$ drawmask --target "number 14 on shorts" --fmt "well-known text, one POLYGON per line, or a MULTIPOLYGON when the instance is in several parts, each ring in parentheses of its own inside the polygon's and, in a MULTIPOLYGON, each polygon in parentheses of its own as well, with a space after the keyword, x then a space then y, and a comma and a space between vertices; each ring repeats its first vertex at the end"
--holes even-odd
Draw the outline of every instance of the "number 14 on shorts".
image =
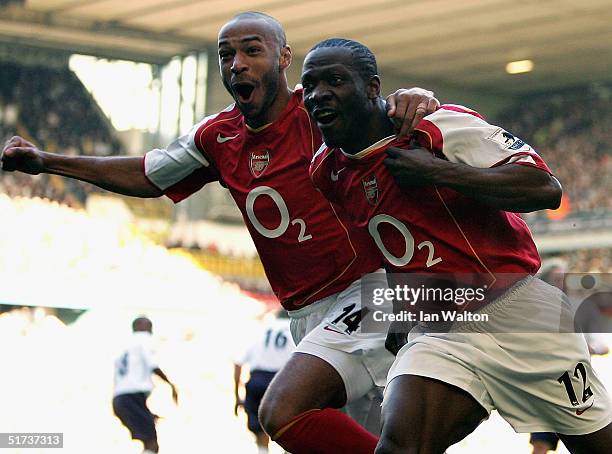
POLYGON ((343 308, 341 313, 329 323, 342 330, 343 332, 350 335, 359 329, 362 320, 370 310, 366 307, 362 308, 358 307, 355 303, 347 305, 343 308))

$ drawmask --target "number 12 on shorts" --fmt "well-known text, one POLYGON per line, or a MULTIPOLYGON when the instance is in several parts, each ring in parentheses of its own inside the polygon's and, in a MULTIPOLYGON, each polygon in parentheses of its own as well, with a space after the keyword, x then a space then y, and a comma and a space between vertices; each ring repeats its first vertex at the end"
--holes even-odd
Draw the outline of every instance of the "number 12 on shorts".
MULTIPOLYGON (((593 393, 590 386, 587 386, 587 371, 585 365, 581 362, 579 362, 574 369, 574 378, 582 378, 582 404, 586 403, 589 398, 593 396, 593 393)), ((581 404, 578 399, 571 381, 570 373, 566 370, 557 380, 558 382, 564 385, 570 401, 573 406, 577 406, 581 404)))

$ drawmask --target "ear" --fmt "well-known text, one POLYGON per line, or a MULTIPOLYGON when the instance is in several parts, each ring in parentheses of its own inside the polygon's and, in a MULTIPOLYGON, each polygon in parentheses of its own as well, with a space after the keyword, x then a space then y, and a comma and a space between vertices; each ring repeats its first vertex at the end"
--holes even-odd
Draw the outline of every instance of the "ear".
POLYGON ((279 66, 281 70, 283 70, 287 69, 290 65, 292 61, 292 53, 291 49, 289 45, 286 45, 281 48, 280 52, 279 61, 279 66))
POLYGON ((366 88, 368 97, 370 99, 378 98, 380 96, 381 90, 381 83, 380 79, 378 75, 374 75, 370 80, 366 88))

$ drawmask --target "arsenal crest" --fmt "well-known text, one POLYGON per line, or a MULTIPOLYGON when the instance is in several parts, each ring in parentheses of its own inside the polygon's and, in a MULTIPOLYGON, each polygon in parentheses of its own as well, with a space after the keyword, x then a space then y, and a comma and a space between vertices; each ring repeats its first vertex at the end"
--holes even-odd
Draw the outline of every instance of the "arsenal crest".
POLYGON ((378 188, 376 176, 372 174, 362 179, 362 183, 365 195, 366 198, 369 204, 375 206, 378 200, 378 188))
POLYGON ((252 151, 250 155, 249 166, 250 164, 250 170, 253 176, 256 178, 260 177, 262 175, 269 164, 270 160, 269 151, 267 150, 260 151, 252 151))

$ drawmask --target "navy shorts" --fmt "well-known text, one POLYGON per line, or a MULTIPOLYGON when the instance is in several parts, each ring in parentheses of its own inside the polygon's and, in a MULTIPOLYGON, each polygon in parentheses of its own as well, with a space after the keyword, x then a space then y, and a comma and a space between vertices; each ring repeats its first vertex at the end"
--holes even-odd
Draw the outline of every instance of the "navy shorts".
POLYGON ((155 426, 155 418, 146 405, 147 394, 143 393, 131 393, 129 394, 123 394, 115 396, 113 400, 113 410, 115 414, 130 431, 132 438, 144 441, 153 440, 157 440, 157 436, 155 426))
POLYGON ((551 450, 556 450, 558 445, 559 438, 556 433, 548 432, 535 432, 531 434, 530 439, 530 443, 533 443, 535 441, 544 441, 549 445, 551 450))
POLYGON ((275 374, 275 372, 256 370, 251 371, 251 372, 249 381, 245 384, 246 392, 244 407, 248 417, 248 429, 252 432, 256 434, 262 433, 263 431, 258 419, 258 412, 261 401, 266 390, 275 374))

